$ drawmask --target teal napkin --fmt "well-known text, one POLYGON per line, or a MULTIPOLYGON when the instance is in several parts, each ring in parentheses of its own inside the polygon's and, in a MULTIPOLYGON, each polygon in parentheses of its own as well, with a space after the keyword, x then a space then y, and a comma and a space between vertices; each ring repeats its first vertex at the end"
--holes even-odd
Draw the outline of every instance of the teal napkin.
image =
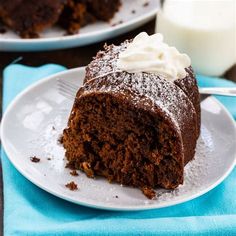
MULTIPOLYGON (((55 197, 35 186, 25 178, 12 166, 3 150, 2 151, 2 159, 4 190, 4 231, 5 235, 33 235, 37 236, 58 235, 121 235, 207 235, 236 235, 236 168, 226 180, 213 190, 202 196, 194 200, 175 206, 162 209, 134 212, 116 212, 92 209, 73 204, 55 197)), ((47 65, 35 68, 14 64, 7 67, 4 71, 4 83, 3 106, 4 110, 16 95, 30 84, 44 77, 60 71, 65 70, 65 68, 57 65, 47 65)), ((198 76, 200 86, 234 86, 233 83, 225 80, 198 76)), ((236 118, 236 100, 231 98, 222 98, 220 99, 236 118)))

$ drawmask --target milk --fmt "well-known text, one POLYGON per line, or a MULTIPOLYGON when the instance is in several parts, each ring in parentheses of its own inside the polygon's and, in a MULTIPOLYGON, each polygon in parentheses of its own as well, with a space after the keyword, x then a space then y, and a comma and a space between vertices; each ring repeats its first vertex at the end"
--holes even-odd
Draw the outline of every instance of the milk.
POLYGON ((236 0, 166 0, 162 11, 158 13, 156 28, 156 31, 164 35, 164 39, 168 44, 176 47, 180 52, 188 54, 191 59, 193 68, 199 73, 214 76, 219 76, 236 63, 236 0))

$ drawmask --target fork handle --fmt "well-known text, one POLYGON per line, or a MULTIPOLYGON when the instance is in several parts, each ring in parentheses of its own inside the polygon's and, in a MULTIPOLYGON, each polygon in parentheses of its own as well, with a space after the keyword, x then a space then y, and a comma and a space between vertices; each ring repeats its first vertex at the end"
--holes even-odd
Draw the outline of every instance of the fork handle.
POLYGON ((228 88, 220 87, 213 87, 207 88, 208 87, 204 88, 199 88, 200 95, 201 94, 209 94, 216 95, 227 96, 231 96, 236 97, 236 87, 231 88, 227 87, 228 88))

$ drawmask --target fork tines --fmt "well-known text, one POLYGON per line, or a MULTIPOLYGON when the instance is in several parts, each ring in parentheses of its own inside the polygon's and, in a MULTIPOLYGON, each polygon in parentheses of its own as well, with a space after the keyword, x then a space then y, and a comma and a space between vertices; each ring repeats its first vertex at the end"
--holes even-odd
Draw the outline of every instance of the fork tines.
POLYGON ((59 93, 63 96, 71 100, 74 100, 76 92, 77 92, 78 88, 79 87, 74 84, 70 82, 63 80, 59 78, 58 80, 57 78, 57 85, 59 93))

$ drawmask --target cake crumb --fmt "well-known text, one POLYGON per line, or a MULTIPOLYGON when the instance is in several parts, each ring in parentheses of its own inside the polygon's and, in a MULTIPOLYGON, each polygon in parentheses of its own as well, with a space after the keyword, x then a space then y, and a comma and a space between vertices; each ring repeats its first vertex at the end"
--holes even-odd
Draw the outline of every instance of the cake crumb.
POLYGON ((78 176, 79 175, 76 170, 72 170, 70 173, 70 175, 74 176, 78 176))
POLYGON ((119 198, 116 194, 115 198, 119 198))
POLYGON ((152 188, 148 187, 144 187, 141 189, 143 193, 147 198, 152 200, 156 199, 156 193, 152 188))
POLYGON ((52 130, 55 130, 55 128, 56 127, 52 126, 52 130))
POLYGON ((50 157, 46 159, 50 161, 52 159, 50 157))
POLYGON ((64 186, 66 187, 70 190, 73 191, 78 190, 78 188, 77 184, 73 181, 72 181, 68 183, 64 186))
POLYGON ((132 10, 131 13, 134 14, 136 13, 136 10, 132 10))
POLYGON ((143 6, 144 7, 145 7, 149 6, 149 2, 148 1, 144 3, 143 6))
POLYGON ((62 146, 63 142, 63 135, 60 135, 58 139, 58 144, 61 144, 62 146))
POLYGON ((35 157, 37 156, 34 156, 30 157, 31 162, 37 163, 40 162, 40 158, 35 157))

